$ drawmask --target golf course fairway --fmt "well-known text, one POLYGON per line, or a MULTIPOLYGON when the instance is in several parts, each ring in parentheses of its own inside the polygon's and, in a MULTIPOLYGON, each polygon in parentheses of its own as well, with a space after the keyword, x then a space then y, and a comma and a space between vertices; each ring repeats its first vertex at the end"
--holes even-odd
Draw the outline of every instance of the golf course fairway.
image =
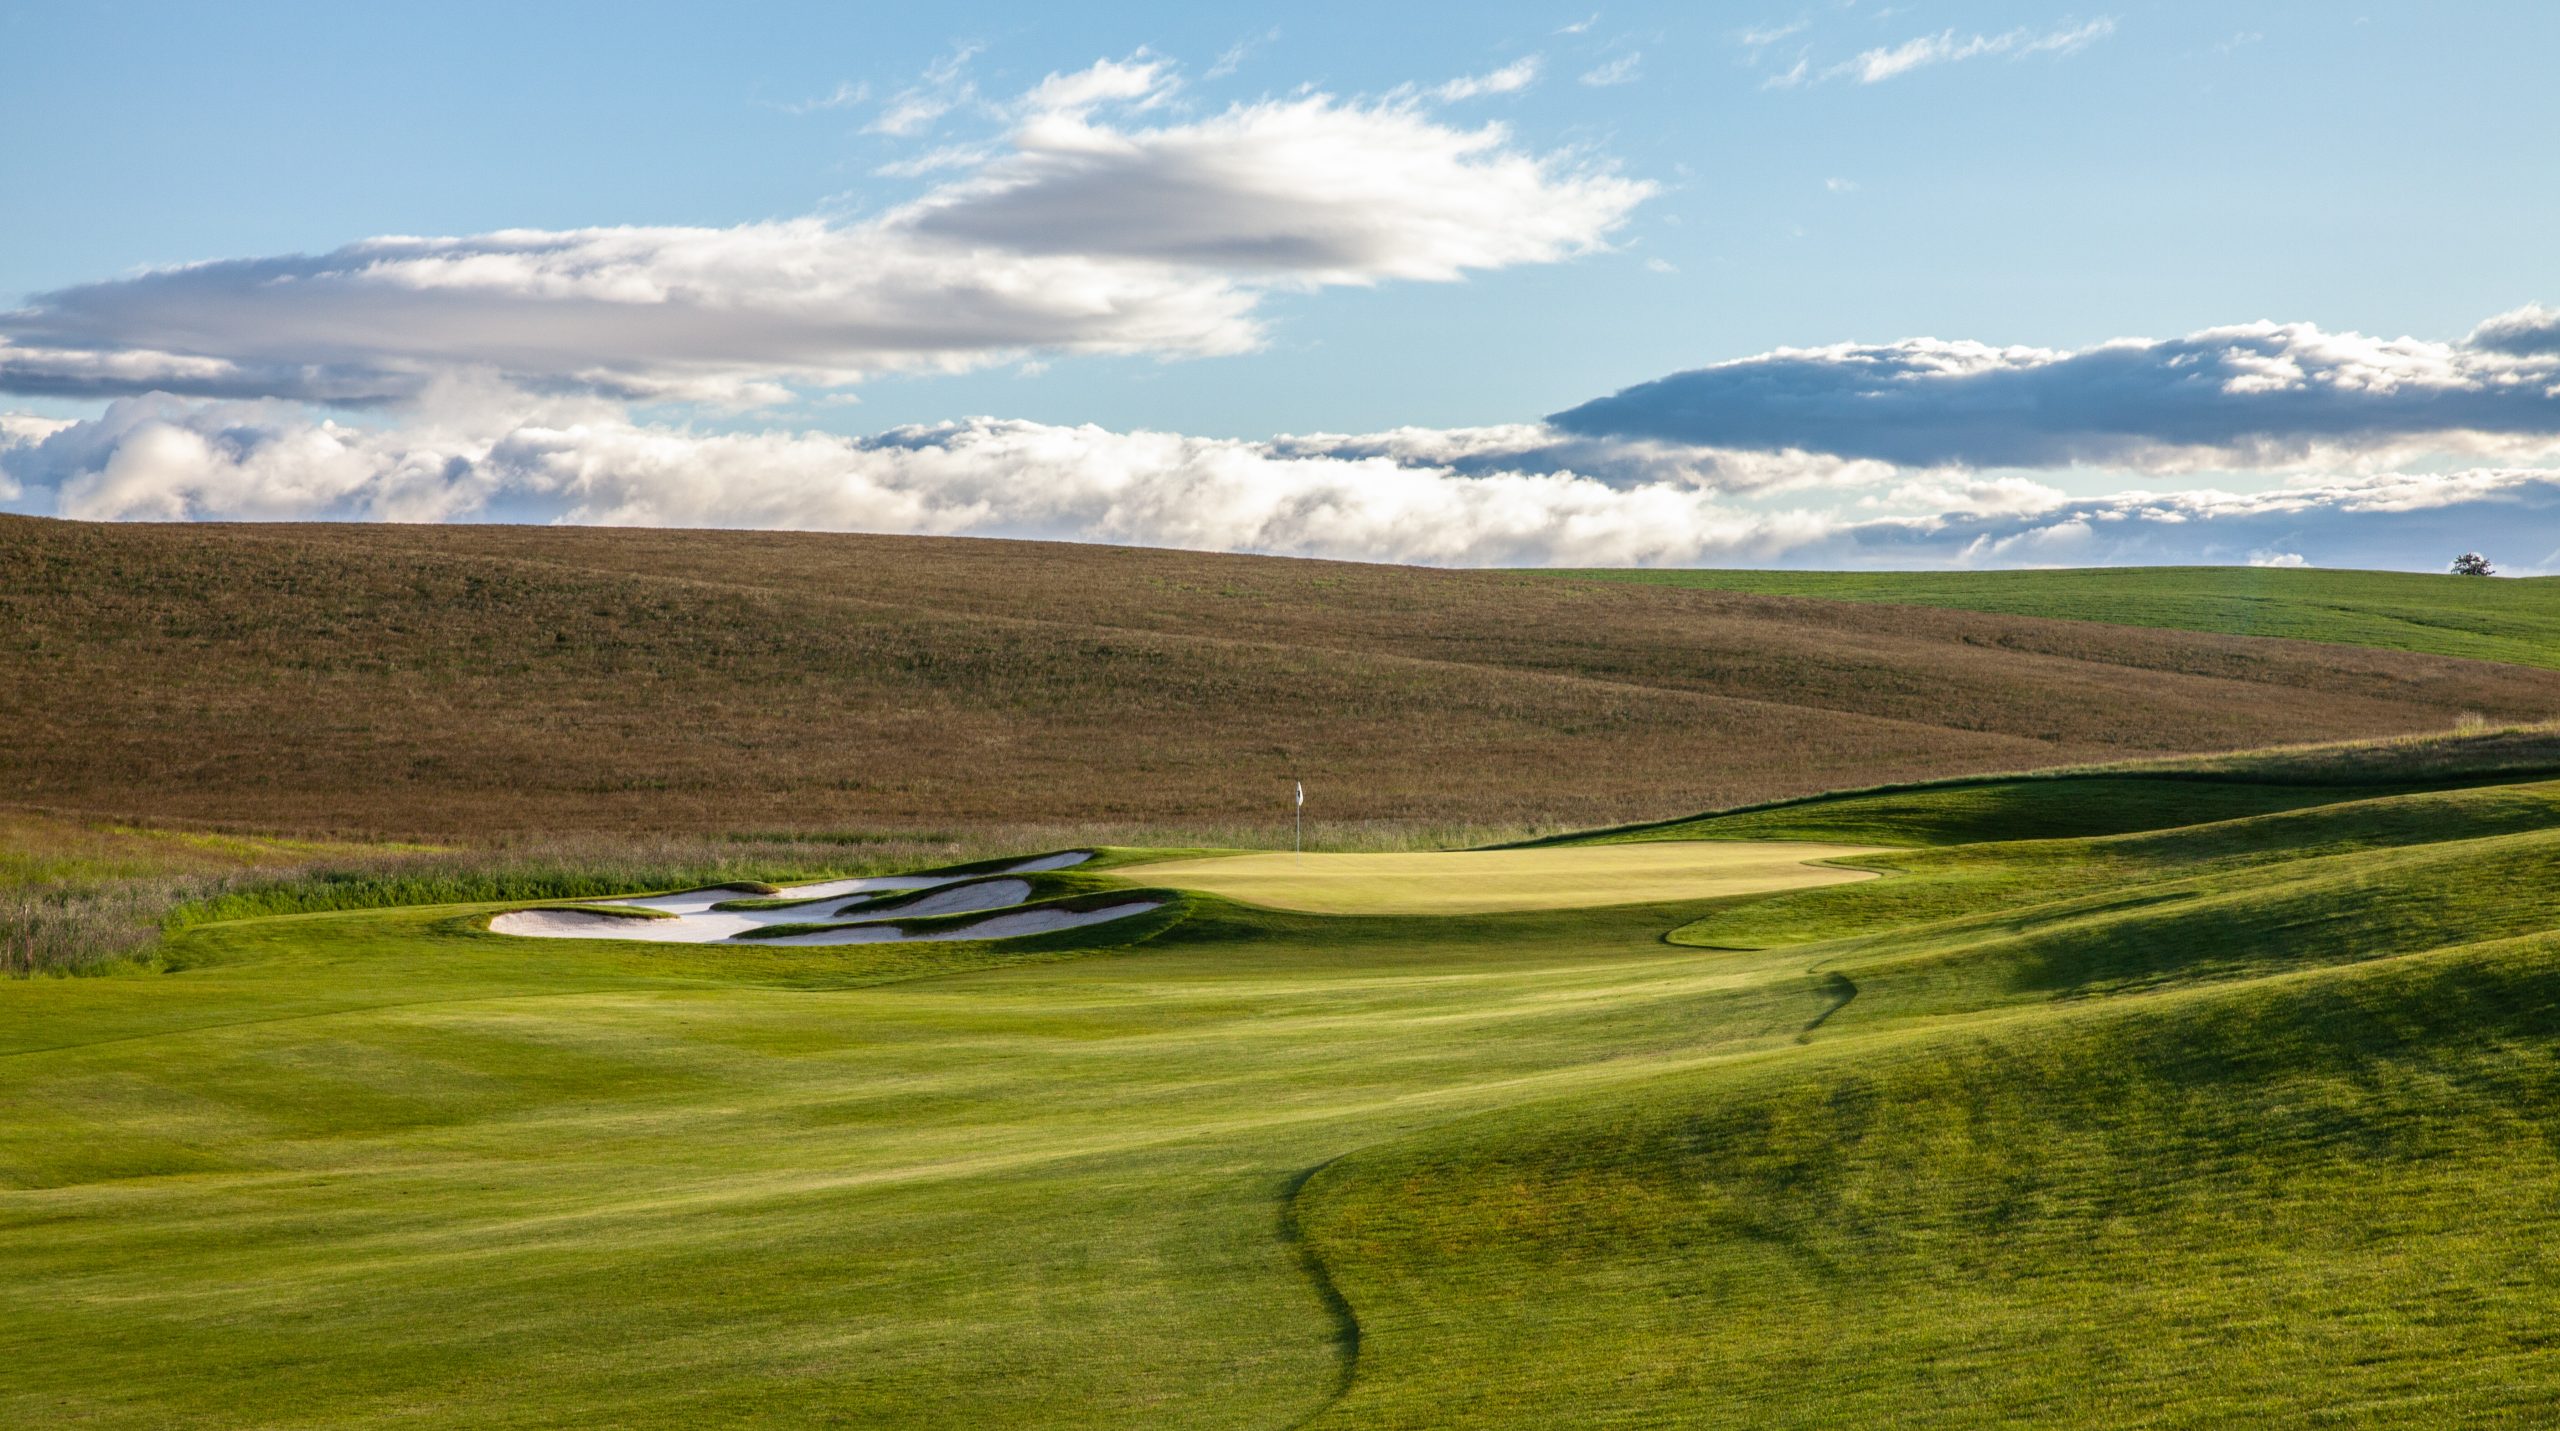
POLYGON ((2520 736, 2269 764, 1899 787, 1689 821, 1695 839, 1441 855, 1200 858, 1105 846, 1077 867, 1024 876, 1041 900, 1113 899, 1138 884, 1162 907, 1112 924, 1019 939, 838 945, 515 938, 485 930, 496 902, 206 918, 169 932, 153 963, 0 986, 0 1426, 875 1426, 1116 1428, 1989 1427, 2542 1427, 2560 1394, 2550 1295, 2560 1272, 2560 778, 2518 771, 2520 736), (1236 894, 1362 913, 1273 910, 1203 890, 1236 894), (1851 853, 1883 877, 1804 862, 1851 853), (1736 839, 1781 822, 1800 842, 1736 839))
POLYGON ((1805 842, 1703 840, 1653 844, 1621 844, 1446 852, 1314 853, 1267 852, 1146 864, 1129 872, 1147 884, 1199 891, 1266 908, 1325 914, 1444 915, 1580 908, 1754 895, 1871 879, 1873 871, 1813 863, 1883 853, 1882 847, 1805 842))

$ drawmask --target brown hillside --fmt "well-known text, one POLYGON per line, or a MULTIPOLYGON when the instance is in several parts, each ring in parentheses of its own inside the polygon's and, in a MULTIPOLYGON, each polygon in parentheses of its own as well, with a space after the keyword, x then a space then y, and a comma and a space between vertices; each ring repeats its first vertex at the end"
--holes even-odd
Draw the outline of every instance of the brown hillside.
POLYGON ((363 834, 461 835, 529 829, 939 829, 1029 821, 1202 824, 1269 818, 1293 772, 1328 819, 1615 822, 1846 785, 1962 772, 2448 727, 2466 712, 2506 721, 2560 715, 2560 673, 2305 643, 1538 577, 1056 544, 748 532, 348 525, 89 525, 0 516, 0 802, 88 814, 363 834))

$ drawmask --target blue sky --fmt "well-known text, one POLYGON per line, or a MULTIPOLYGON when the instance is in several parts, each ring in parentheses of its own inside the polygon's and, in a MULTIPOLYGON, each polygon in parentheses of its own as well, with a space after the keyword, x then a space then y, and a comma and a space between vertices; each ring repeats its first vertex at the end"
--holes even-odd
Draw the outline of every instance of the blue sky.
MULTIPOLYGON (((2560 132, 2560 12, 2544 5, 1884 5, 732 6, 0 5, 1 117, 0 184, 14 217, 0 263, 0 411, 0 504, 73 515, 503 517, 961 530, 1403 559, 1841 562, 2248 559, 2435 566, 2443 553, 2399 547, 2390 511, 2524 539, 2509 567, 2560 565, 2560 523, 2542 520, 2555 430, 2539 337, 2480 347, 2484 320, 2539 334, 2560 210, 2546 136, 2560 132), (719 267, 718 319, 926 234, 897 264, 968 291, 1028 253, 1044 295, 1071 291, 1099 254, 1113 273, 1101 327, 1052 307, 990 314, 971 343, 835 344, 845 313, 713 335, 660 291, 591 328, 442 282, 324 315, 306 306, 377 251, 278 280, 277 263, 379 239, 628 229, 697 235, 633 261, 652 278, 719 267), (2084 350, 2139 336, 2156 374, 2211 366, 2225 403, 2113 377, 2099 402, 2081 380, 2124 363, 2084 350), (1299 233, 1292 215, 1400 153, 1377 198, 1388 217, 1299 233), (1045 111, 1033 93, 1100 65, 1108 98, 1045 111), (2018 442, 2015 402, 2095 425, 2018 442), (242 260, 218 295, 148 270, 242 260), (2103 509, 2092 500, 2196 492, 2256 502, 2103 509), (1206 216, 1218 230, 1176 253, 1144 236, 1206 216), (1836 435, 1878 395, 1900 416, 1853 441, 1836 435), (1408 431, 1441 436, 1274 447, 1273 438, 1408 431), (1919 337, 2033 359, 1892 350, 1919 337), (1049 114, 1079 127, 1065 147, 1025 139, 1049 114), (1098 182, 1092 144, 1141 151, 1098 182), (2472 473, 2430 502, 2409 481, 2472 473), (817 237, 734 243, 797 222, 817 237), (1440 522, 1445 541, 1380 535, 1440 522)), ((941 289, 908 287, 899 322, 931 324, 941 289)), ((589 273, 593 247, 529 261, 589 273)))

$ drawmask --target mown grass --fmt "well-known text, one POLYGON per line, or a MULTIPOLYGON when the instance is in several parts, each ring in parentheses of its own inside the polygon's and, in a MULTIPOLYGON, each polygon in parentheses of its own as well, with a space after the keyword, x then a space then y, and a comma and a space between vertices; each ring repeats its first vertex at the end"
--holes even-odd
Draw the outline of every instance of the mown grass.
POLYGON ((1809 572, 1722 570, 1587 570, 1556 573, 1575 578, 1674 586, 1690 589, 1911 605, 2237 635, 2277 637, 2560 668, 2560 580, 2472 578, 2412 573, 2244 567, 2138 567, 2031 571, 1809 572))
MULTIPOLYGON (((2014 781, 2025 824, 1996 837, 1987 785, 1845 797, 1790 819, 1921 832, 1872 859, 1891 878, 1753 898, 1450 917, 1299 916, 1184 895, 1136 939, 735 949, 493 937, 474 926, 502 902, 236 918, 174 932, 168 969, 0 984, 0 1300, 0 1418, 23 1424, 1190 1426, 2539 1426, 2560 1390, 2560 1345, 2546 1324, 2560 1230, 2560 891, 2560 781, 2516 778, 2513 736, 2484 732, 2463 749, 2418 749, 2395 780, 2387 754, 2302 753, 2130 792, 2073 780, 2014 781), (2136 803, 2141 827, 2089 833, 2047 790, 2136 803), (2229 787, 2335 796, 2259 810, 2211 803, 2229 787), (2302 785, 2302 768, 2361 772, 2353 784, 2302 785)), ((1093 870, 1040 877, 1042 892, 1143 885, 1148 851, 1114 850, 1093 870)))

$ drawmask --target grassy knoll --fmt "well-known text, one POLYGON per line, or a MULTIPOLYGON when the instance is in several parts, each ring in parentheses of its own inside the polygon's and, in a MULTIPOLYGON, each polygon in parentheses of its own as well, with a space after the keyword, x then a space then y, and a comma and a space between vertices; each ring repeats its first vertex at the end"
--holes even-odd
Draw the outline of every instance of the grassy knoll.
POLYGON ((2560 579, 2474 579, 2418 573, 2241 567, 2143 567, 1965 572, 1797 572, 1718 570, 1576 571, 1559 575, 1691 589, 1918 606, 2246 636, 2276 637, 2560 668, 2560 579))
MULTIPOLYGON (((1494 914, 1318 916, 1188 895, 1113 942, 730 948, 503 938, 475 928, 496 903, 254 916, 186 927, 161 968, 0 985, 0 1408, 8 1424, 1195 1426, 2538 1426, 2560 1390, 2548 1290, 2560 1276, 2560 884, 2560 780, 2519 779, 2509 732, 2423 749, 2293 752, 2127 789, 2053 778, 1852 796, 1794 806, 1797 827, 1858 832, 1881 879, 1752 895, 1494 914), (2137 807, 2096 833, 2045 792, 2137 807), (1983 828, 2004 788, 2033 821, 1983 828), (2235 789, 2293 793, 2252 808, 2219 798, 2235 789)), ((1042 876, 1047 891, 1155 881, 1144 852, 1113 850, 1099 872, 1042 876)))
POLYGON ((1056 544, 814 534, 387 525, 94 525, 0 516, 0 793, 12 804, 92 819, 456 843, 530 832, 885 832, 922 837, 1040 824, 1129 831, 1253 823, 1253 844, 1285 840, 1288 781, 1303 777, 1328 845, 1375 824, 1400 833, 1457 820, 1551 832, 1886 781, 2450 728, 2468 711, 2500 723, 2560 712, 2560 672, 2343 646, 1645 584, 1056 544))
POLYGON ((1565 845, 1461 852, 1323 853, 1271 852, 1152 864, 1134 873, 1148 882, 1207 892, 1258 906, 1330 914, 1437 914, 1482 913, 1741 896, 1870 878, 1865 871, 1814 862, 1875 853, 1874 847, 1844 844, 1686 841, 1565 845))

